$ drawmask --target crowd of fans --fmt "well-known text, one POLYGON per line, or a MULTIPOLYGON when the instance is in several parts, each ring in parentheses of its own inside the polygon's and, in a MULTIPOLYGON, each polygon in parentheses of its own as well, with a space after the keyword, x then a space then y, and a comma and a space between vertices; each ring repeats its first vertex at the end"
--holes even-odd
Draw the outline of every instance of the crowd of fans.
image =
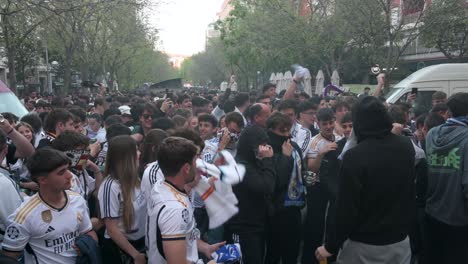
POLYGON ((31 93, 22 99, 30 113, 20 118, 4 112, 0 121, 0 197, 1 263, 102 263, 178 263, 204 263, 210 261, 213 253, 225 244, 240 244, 242 263, 250 264, 273 263, 318 263, 325 260, 331 263, 468 263, 468 141, 468 93, 456 94, 449 98, 442 92, 434 92, 431 112, 414 117, 411 104, 417 95, 408 95, 407 101, 388 106, 382 98, 370 95, 368 89, 358 96, 347 94, 331 97, 310 96, 296 88, 302 77, 297 73, 289 89, 277 95, 275 84, 266 84, 261 91, 248 93, 210 91, 206 92, 187 91, 137 94, 104 93, 82 95, 73 94, 63 97, 31 93), (211 229, 203 197, 192 191, 202 177, 196 170, 195 160, 199 158, 208 163, 214 163, 219 152, 228 151, 246 170, 244 181, 232 187, 238 202, 239 212, 221 227, 211 229))

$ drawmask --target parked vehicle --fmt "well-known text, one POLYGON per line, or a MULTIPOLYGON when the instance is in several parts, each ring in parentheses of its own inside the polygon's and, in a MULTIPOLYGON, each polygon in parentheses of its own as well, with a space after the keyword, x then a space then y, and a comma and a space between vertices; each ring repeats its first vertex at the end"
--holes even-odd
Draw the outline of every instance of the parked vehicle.
POLYGON ((411 92, 413 88, 417 88, 418 92, 417 97, 414 103, 414 111, 416 115, 429 111, 431 107, 432 94, 437 91, 445 92, 449 96, 456 93, 463 92, 468 92, 468 63, 454 63, 452 64, 440 64, 426 67, 415 72, 395 85, 386 96, 387 100, 387 103, 392 104, 402 101, 406 101, 406 97, 411 92))
POLYGON ((0 80, 0 113, 9 112, 13 113, 14 114, 20 118, 28 113, 26 109, 14 93, 0 80))

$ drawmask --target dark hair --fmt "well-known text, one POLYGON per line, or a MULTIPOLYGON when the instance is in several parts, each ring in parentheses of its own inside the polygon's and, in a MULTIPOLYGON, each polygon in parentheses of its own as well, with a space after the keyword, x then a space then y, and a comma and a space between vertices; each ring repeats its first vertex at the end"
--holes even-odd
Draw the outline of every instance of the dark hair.
POLYGON ((207 105, 211 102, 209 101, 208 100, 204 98, 199 96, 196 96, 192 98, 192 106, 197 107, 202 107, 207 105))
POLYGON ((391 118, 394 123, 398 123, 403 125, 407 124, 406 123, 405 111, 398 105, 393 105, 389 107, 388 112, 391 118))
POLYGON ((234 103, 236 107, 240 107, 245 105, 249 100, 249 94, 245 93, 240 93, 236 95, 234 99, 234 103))
POLYGON ((451 112, 453 117, 461 117, 468 116, 468 93, 458 93, 456 94, 451 96, 447 102, 447 106, 448 106, 451 112))
POLYGON ((106 110, 105 110, 103 114, 102 119, 105 120, 110 116, 115 115, 121 115, 121 111, 117 108, 110 108, 106 110))
POLYGON ((44 147, 46 148, 41 148, 36 150, 32 156, 27 159, 26 165, 31 175, 31 179, 36 182, 38 182, 38 177, 47 176, 51 172, 60 167, 64 165, 70 165, 70 160, 64 152, 48 147, 44 147))
POLYGON ((169 135, 172 137, 179 137, 184 138, 191 141, 197 146, 198 146, 200 150, 203 150, 205 146, 204 141, 203 141, 198 133, 190 129, 186 128, 181 128, 183 129, 178 129, 174 131, 169 135))
POLYGON ((349 123, 351 122, 352 124, 352 114, 351 112, 347 112, 342 118, 340 122, 340 124, 349 123))
POLYGON ((63 108, 65 106, 65 102, 63 98, 57 96, 52 99, 50 104, 52 108, 63 108))
POLYGON ((318 105, 314 103, 309 100, 299 103, 298 108, 298 113, 301 113, 311 109, 313 110, 317 110, 318 109, 318 105))
POLYGON ((287 116, 279 112, 274 112, 267 120, 267 128, 270 129, 282 128, 286 127, 290 129, 292 127, 292 123, 291 119, 287 116))
POLYGON ((253 121, 256 115, 257 115, 262 111, 262 107, 261 104, 257 103, 250 106, 246 109, 245 114, 249 120, 253 121))
POLYGON ((79 118, 80 122, 85 122, 86 120, 86 112, 82 109, 78 107, 73 107, 68 109, 69 112, 78 118, 79 118))
POLYGON ((235 109, 235 103, 231 100, 226 100, 224 104, 224 112, 227 113, 233 112, 235 109))
POLYGON ((447 99, 447 94, 445 92, 439 91, 437 91, 433 93, 432 96, 432 100, 442 100, 447 99))
POLYGON ((264 99, 272 99, 267 95, 263 95, 263 94, 259 96, 258 96, 256 100, 257 103, 264 99))
POLYGON ((58 150, 63 151, 67 151, 76 149, 78 147, 82 147, 80 146, 86 147, 89 145, 90 141, 91 140, 84 135, 78 132, 74 131, 65 131, 59 135, 52 143, 52 147, 58 150))
POLYGON ((283 100, 279 103, 277 108, 279 112, 287 109, 293 109, 296 114, 298 111, 297 109, 298 101, 293 99, 286 99, 288 100, 283 100))
POLYGON ((26 123, 30 124, 34 131, 37 132, 41 131, 42 126, 42 122, 39 116, 35 113, 29 113, 21 118, 21 121, 26 123))
POLYGON ((269 83, 265 84, 262 88, 262 93, 264 93, 269 89, 273 87, 276 88, 276 85, 272 83, 269 83))
POLYGON ((428 113, 426 113, 419 115, 416 119, 416 128, 419 129, 424 126, 424 124, 425 120, 428 115, 428 113))
POLYGON ((161 117, 152 121, 152 129, 160 129, 165 131, 176 128, 174 122, 170 119, 166 117, 161 117))
POLYGON ((184 127, 187 121, 188 120, 184 117, 180 115, 174 115, 172 118, 172 120, 174 124, 175 128, 180 128, 184 127))
POLYGON ((151 129, 145 137, 140 147, 141 156, 140 157, 140 171, 143 172, 147 164, 153 162, 157 160, 157 153, 161 144, 164 139, 168 137, 168 134, 164 131, 160 129, 151 129))
POLYGON ((106 130, 106 137, 107 141, 117 136, 126 135, 131 135, 131 131, 129 127, 128 127, 123 124, 119 123, 120 124, 114 124, 109 126, 106 130))
POLYGON ((335 112, 344 107, 348 109, 349 110, 351 109, 350 105, 346 102, 342 100, 338 100, 334 106, 333 109, 334 113, 335 112))
POLYGON ((106 104, 107 103, 105 99, 103 98, 96 98, 94 101, 94 106, 97 107, 95 106, 100 105, 102 106, 106 104))
POLYGON ((42 107, 40 108, 50 107, 50 104, 44 100, 39 100, 35 105, 36 108, 42 107))
POLYGON ((428 131, 433 128, 443 124, 445 123, 445 119, 440 115, 437 113, 429 113, 426 117, 424 121, 424 126, 426 126, 427 130, 428 131))
POLYGON ((87 118, 90 119, 95 119, 96 121, 97 122, 102 123, 103 119, 101 115, 96 113, 92 114, 87 118))
POLYGON ((189 100, 191 99, 189 95, 185 94, 180 94, 177 98, 176 103, 178 104, 182 104, 184 100, 189 99, 189 100))
POLYGON ((14 125, 19 119, 16 115, 10 112, 4 112, 2 113, 1 113, 6 120, 8 120, 10 124, 14 125))
POLYGON ((217 120, 216 119, 213 115, 209 114, 202 114, 198 116, 198 122, 206 122, 210 123, 213 127, 214 128, 216 128, 218 124, 217 120))
POLYGON ((310 98, 310 94, 309 96, 306 92, 302 92, 299 94, 299 98, 301 96, 307 99, 309 99, 310 98))
POLYGON ((44 131, 51 132, 55 133, 56 125, 60 122, 65 124, 67 122, 71 119, 73 119, 73 118, 72 114, 68 111, 64 109, 55 109, 49 113, 45 119, 44 131))
MULTIPOLYGON (((228 124, 233 122, 237 124, 238 127, 242 129, 245 126, 244 121, 244 120, 241 114, 237 112, 232 112, 225 115, 225 120, 224 120, 227 127, 228 124)), ((221 121, 221 118, 220 119, 221 121)))
POLYGON ((161 145, 158 152, 158 162, 161 169, 165 177, 174 177, 186 163, 192 164, 192 162, 199 150, 192 142, 184 138, 176 137, 169 137, 164 140, 161 145))
POLYGON ((449 107, 445 103, 442 103, 434 105, 430 112, 444 112, 449 111, 449 107))
POLYGON ((108 127, 115 124, 123 124, 123 120, 121 116, 119 115, 111 115, 106 118, 104 122, 105 127, 108 127))
POLYGON ((174 111, 174 116, 177 115, 181 116, 187 119, 188 119, 192 116, 192 112, 188 109, 183 108, 179 108, 174 111))
POLYGON ((409 110, 413 107, 412 106, 410 103, 404 102, 399 102, 395 104, 397 106, 401 108, 405 113, 409 111, 411 111, 409 110))
POLYGON ((319 110, 318 111, 316 116, 318 121, 330 121, 335 119, 335 114, 333 110, 329 108, 323 108, 319 110))
MULTIPOLYGON (((156 110, 154 105, 150 103, 146 103, 141 110, 140 114, 139 114, 138 118, 143 115, 144 111, 151 112, 153 115, 156 111, 154 110, 156 110)), ((132 115, 133 117, 133 112, 132 115)))
POLYGON ((0 151, 1 151, 7 142, 7 136, 3 130, 0 130, 0 151))

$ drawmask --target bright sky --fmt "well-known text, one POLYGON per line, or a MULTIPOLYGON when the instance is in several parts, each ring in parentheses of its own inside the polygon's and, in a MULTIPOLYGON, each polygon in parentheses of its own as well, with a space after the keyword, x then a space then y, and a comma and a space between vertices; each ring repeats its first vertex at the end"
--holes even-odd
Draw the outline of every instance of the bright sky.
POLYGON ((173 54, 191 55, 204 50, 205 42, 205 33, 208 25, 216 20, 216 14, 220 11, 223 0, 162 0, 153 15, 150 16, 150 21, 154 26, 160 30, 159 35, 162 42, 162 48, 165 52, 173 54))

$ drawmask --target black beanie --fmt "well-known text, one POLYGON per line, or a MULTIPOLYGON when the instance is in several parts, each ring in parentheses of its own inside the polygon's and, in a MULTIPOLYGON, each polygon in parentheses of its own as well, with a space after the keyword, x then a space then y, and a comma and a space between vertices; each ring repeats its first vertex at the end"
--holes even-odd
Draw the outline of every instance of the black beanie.
POLYGON ((367 138, 380 138, 385 136, 391 133, 392 127, 392 120, 387 110, 383 104, 378 98, 371 96, 368 96, 360 98, 353 108, 352 112, 353 128, 359 142, 360 142, 367 138))

